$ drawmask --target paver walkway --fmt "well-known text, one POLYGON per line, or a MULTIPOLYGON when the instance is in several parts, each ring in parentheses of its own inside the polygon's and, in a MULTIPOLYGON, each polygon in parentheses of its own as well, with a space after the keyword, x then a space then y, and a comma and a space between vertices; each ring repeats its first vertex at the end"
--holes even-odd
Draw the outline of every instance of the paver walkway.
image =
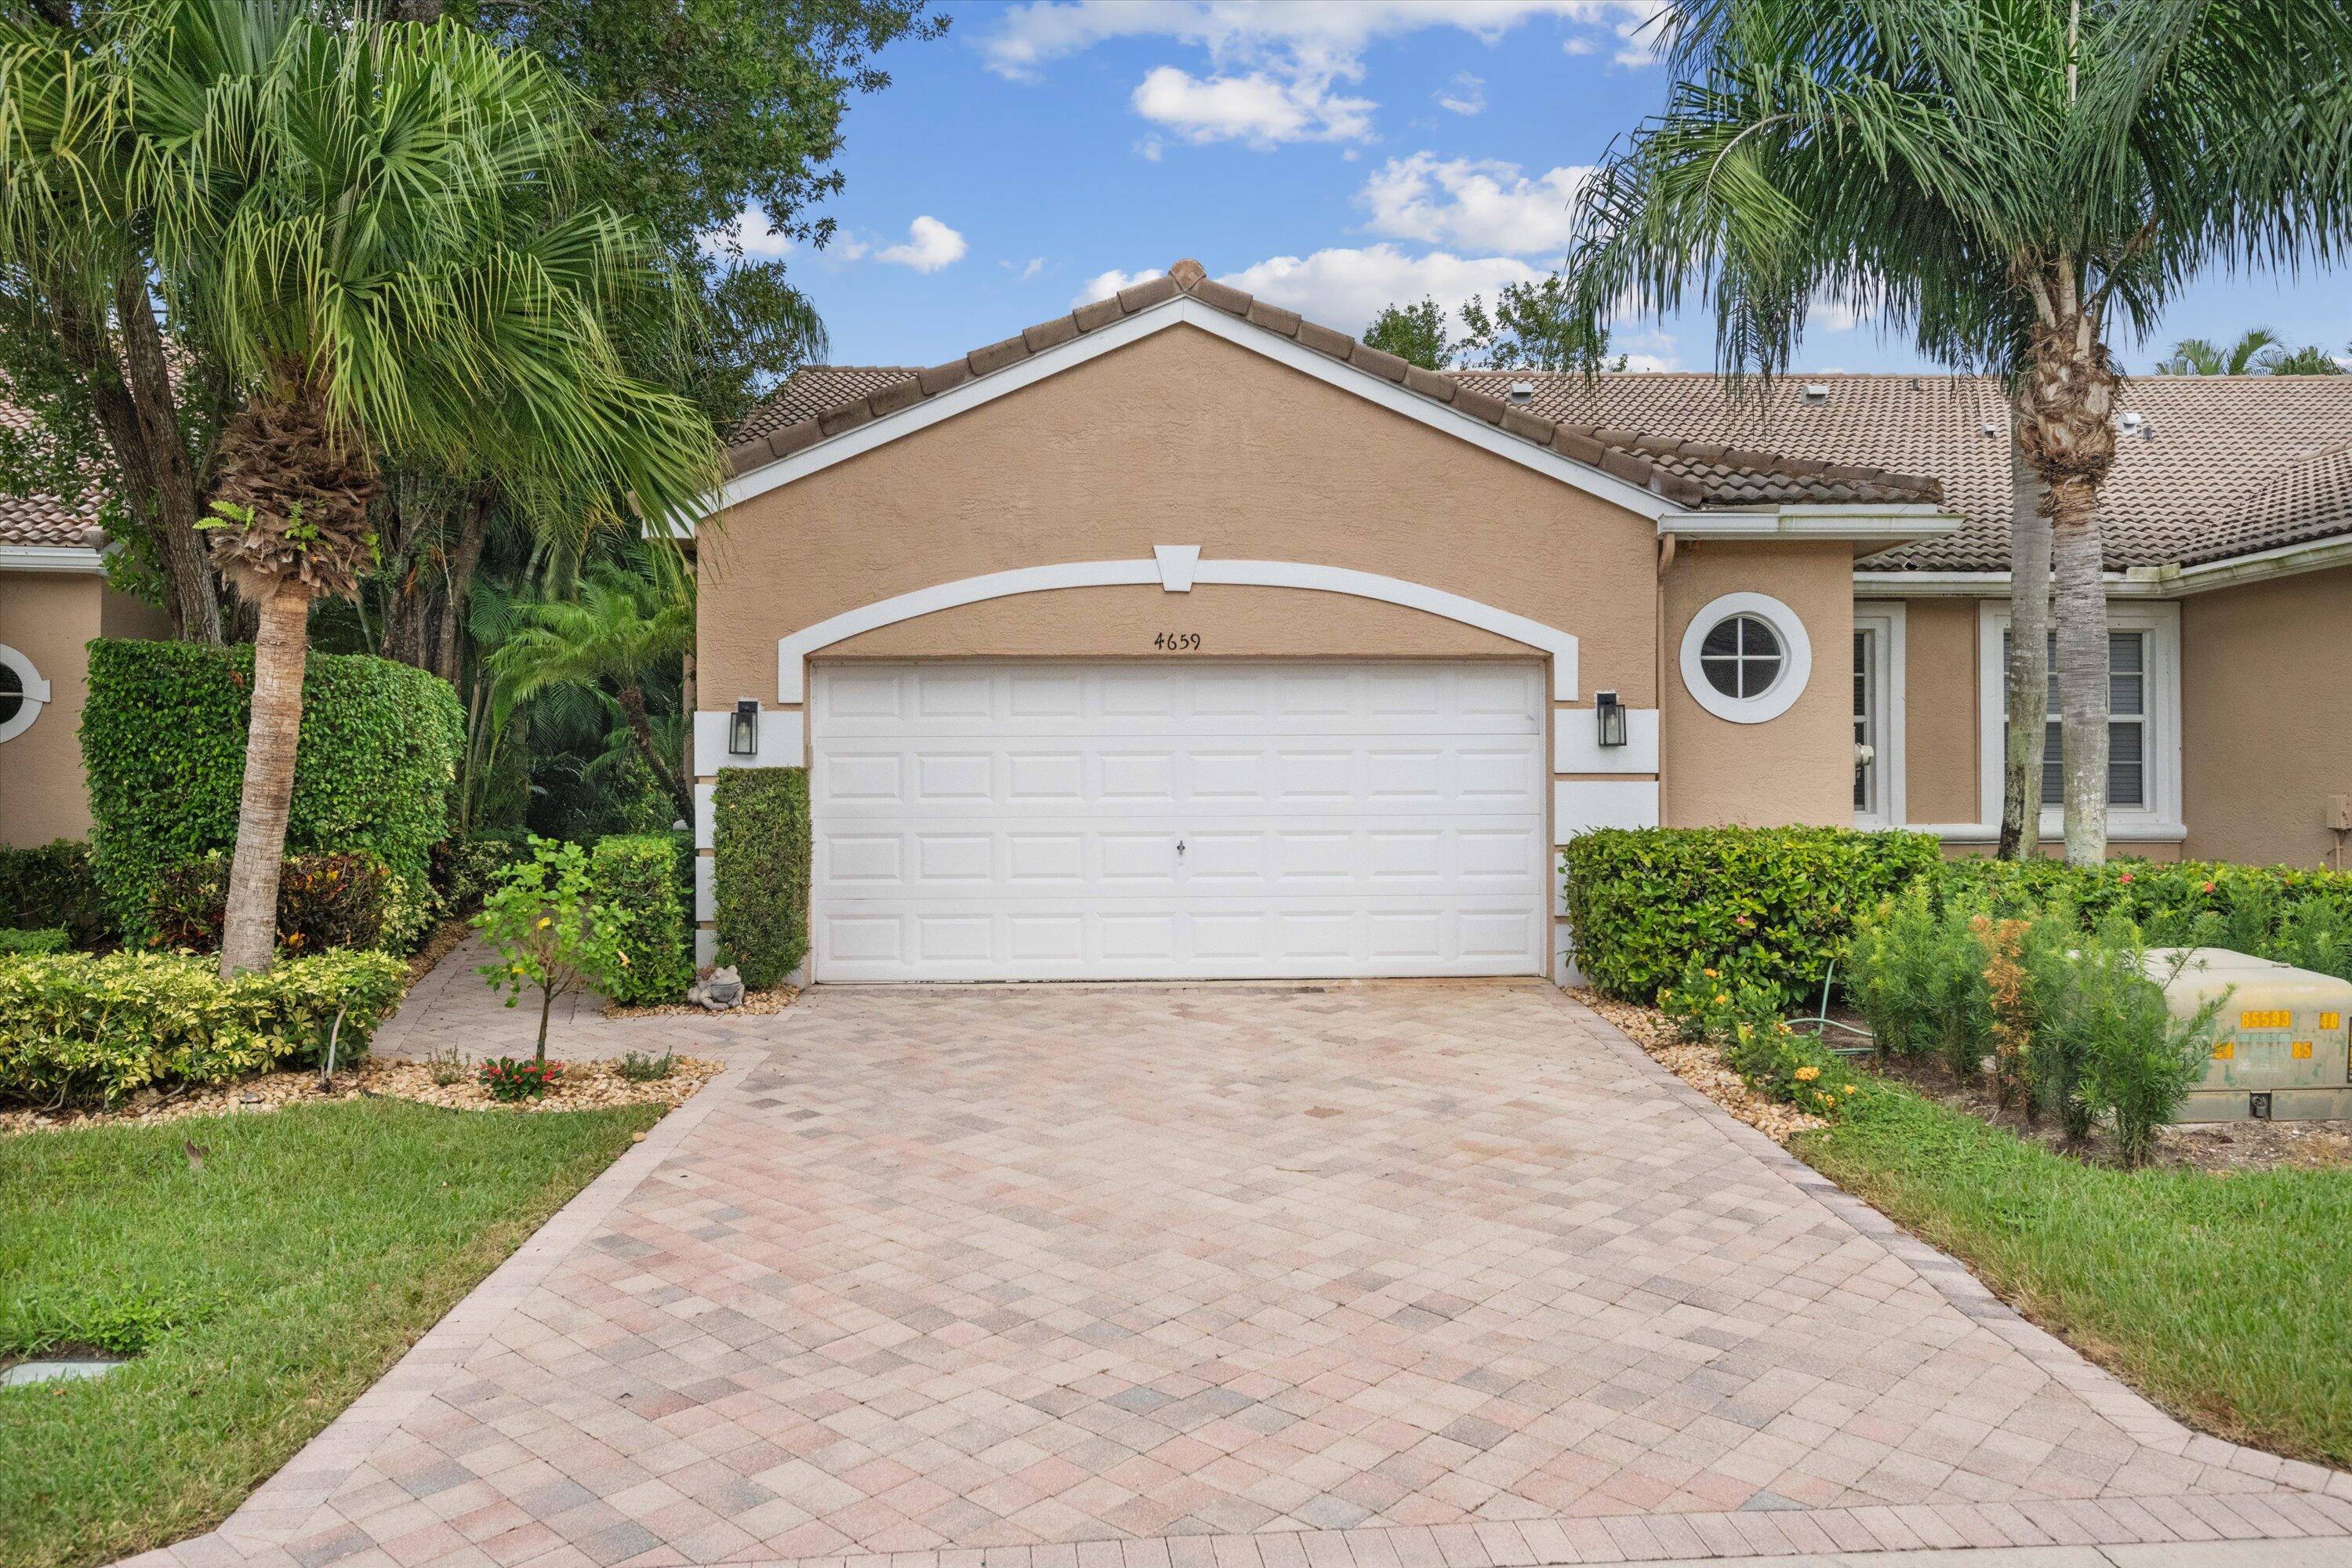
POLYGON ((781 1016, 691 1022, 698 1051, 733 1040, 731 1070, 626 1155, 222 1529, 154 1560, 324 1566, 889 1561, 886 1568, 1431 1568, 1910 1548, 2340 1536, 2352 1530, 2352 1478, 2197 1437, 1995 1301, 1968 1275, 1678 1084, 1598 1018, 1547 985, 818 989, 781 1016))

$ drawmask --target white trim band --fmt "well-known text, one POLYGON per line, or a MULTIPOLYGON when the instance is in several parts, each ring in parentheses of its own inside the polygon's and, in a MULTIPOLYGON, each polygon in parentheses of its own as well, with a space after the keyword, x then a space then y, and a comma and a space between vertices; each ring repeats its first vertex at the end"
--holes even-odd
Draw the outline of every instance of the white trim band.
MULTIPOLYGON (((796 706, 805 701, 805 660, 826 647, 884 626, 987 600, 1063 588, 1144 584, 1167 586, 1160 559, 1055 563, 989 574, 927 587, 863 605, 788 635, 779 640, 778 701, 796 706)), ((1334 593, 1417 609, 1519 642, 1551 655, 1553 700, 1570 702, 1578 697, 1578 639, 1570 633, 1483 603, 1423 584, 1353 569, 1303 563, 1236 559, 1195 562, 1190 581, 1195 584, 1271 586, 1334 593)))
POLYGON ((102 575, 105 571, 101 551, 91 547, 16 544, 0 544, 0 571, 52 572, 102 575))

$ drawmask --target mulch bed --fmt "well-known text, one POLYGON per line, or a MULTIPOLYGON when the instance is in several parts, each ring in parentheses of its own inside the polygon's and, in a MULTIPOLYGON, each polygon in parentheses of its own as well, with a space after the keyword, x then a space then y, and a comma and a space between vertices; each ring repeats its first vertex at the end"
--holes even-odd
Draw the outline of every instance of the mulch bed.
POLYGON ((617 1019, 673 1016, 718 1017, 743 1015, 765 1016, 782 1013, 792 1005, 799 994, 798 988, 785 984, 764 990, 746 989, 742 1002, 736 1007, 714 1013, 697 1005, 681 1002, 635 1006, 624 1006, 608 1003, 601 1009, 602 1016, 617 1019))
MULTIPOLYGON (((2191 1169, 2223 1173, 2276 1169, 2318 1169, 2352 1167, 2352 1121, 2330 1120, 2178 1124, 2159 1129, 2154 1163, 2159 1169, 2191 1169)), ((2048 1117, 2031 1123, 2016 1110, 2001 1110, 1982 1085, 1960 1085, 1942 1062, 1925 1058, 1890 1058, 1875 1065, 1877 1070, 1929 1098, 2056 1152, 2097 1163, 2116 1163, 2112 1135, 2100 1129, 2080 1143, 2070 1143, 2048 1117)))
POLYGON ((315 1070, 280 1070, 227 1085, 187 1089, 176 1094, 143 1089, 113 1110, 45 1110, 20 1109, 0 1111, 0 1135, 65 1128, 174 1121, 215 1115, 265 1113, 289 1104, 370 1096, 403 1099, 447 1109, 524 1113, 605 1109, 643 1104, 680 1105, 724 1068, 722 1063, 677 1056, 668 1078, 639 1082, 625 1079, 613 1061, 572 1062, 558 1085, 539 1100, 499 1103, 471 1077, 451 1084, 436 1083, 433 1065, 413 1060, 367 1060, 353 1069, 336 1072, 331 1089, 321 1092, 315 1070))
MULTIPOLYGON (((2352 1121, 2339 1120, 2174 1125, 2159 1130, 2156 1165, 2164 1169, 2193 1169, 2222 1173, 2276 1169, 2352 1168, 2352 1121)), ((1683 1040, 1677 1024, 1654 1008, 1614 1001, 1581 988, 1572 994, 1623 1032, 1654 1059, 1737 1118, 1786 1144, 1798 1133, 1822 1127, 1824 1122, 1753 1093, 1710 1045, 1683 1040)), ((2049 1119, 2030 1124, 2019 1111, 2000 1110, 1982 1086, 1960 1086, 1942 1063, 1929 1058, 1851 1058, 1859 1070, 1878 1072, 1934 1100, 2061 1153, 2096 1163, 2115 1163, 2112 1135, 2101 1129, 2081 1143, 2071 1143, 2049 1119)), ((1860 1021, 1843 1012, 1835 1016, 1853 1023, 1860 1021)))

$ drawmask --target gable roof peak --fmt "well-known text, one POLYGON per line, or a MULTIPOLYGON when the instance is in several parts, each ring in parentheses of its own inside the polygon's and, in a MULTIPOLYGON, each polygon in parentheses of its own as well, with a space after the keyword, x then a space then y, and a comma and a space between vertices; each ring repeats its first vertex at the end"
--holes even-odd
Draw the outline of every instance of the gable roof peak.
POLYGON ((738 426, 727 458, 734 476, 790 458, 824 441, 1174 300, 1189 300, 1435 404, 1441 404, 1528 445, 1685 508, 1868 503, 1915 506, 1939 503, 1942 487, 1933 479, 1779 458, 1769 452, 1710 449, 1703 458, 1685 456, 1682 442, 1592 426, 1559 423, 1441 374, 1433 373, 1209 277, 1198 260, 1184 257, 1161 274, 958 358, 918 372, 805 367, 738 426))

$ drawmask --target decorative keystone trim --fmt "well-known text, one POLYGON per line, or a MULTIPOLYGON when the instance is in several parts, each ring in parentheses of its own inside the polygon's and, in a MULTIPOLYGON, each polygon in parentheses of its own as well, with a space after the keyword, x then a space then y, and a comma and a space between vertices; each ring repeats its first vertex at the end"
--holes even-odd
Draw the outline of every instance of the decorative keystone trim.
POLYGON ((1188 593, 1192 585, 1201 548, 1195 545, 1156 545, 1152 548, 1158 562, 1162 588, 1169 593, 1188 593))

